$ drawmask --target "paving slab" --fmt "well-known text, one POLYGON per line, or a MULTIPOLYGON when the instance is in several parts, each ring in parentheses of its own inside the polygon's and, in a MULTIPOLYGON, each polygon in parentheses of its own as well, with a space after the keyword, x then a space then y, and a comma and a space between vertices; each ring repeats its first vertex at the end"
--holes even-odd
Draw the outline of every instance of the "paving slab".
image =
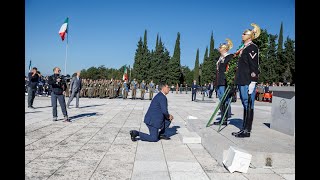
MULTIPOLYGON (((256 102, 255 117, 253 127, 252 137, 245 139, 237 139, 231 136, 230 132, 239 130, 242 119, 242 108, 240 100, 232 104, 233 117, 228 121, 229 125, 219 132, 215 126, 205 127, 219 101, 216 97, 211 99, 204 97, 204 102, 200 95, 196 101, 191 102, 191 94, 180 94, 171 93, 167 94, 168 102, 168 110, 175 117, 168 130, 171 140, 160 140, 156 142, 131 141, 129 131, 133 129, 148 133, 148 129, 143 120, 151 101, 145 100, 118 99, 80 98, 80 108, 75 108, 74 101, 67 113, 73 122, 62 122, 63 116, 59 106, 58 111, 59 121, 52 121, 52 110, 50 98, 46 97, 36 97, 34 103, 35 110, 25 107, 25 179, 76 179, 105 180, 132 179, 137 180, 146 179, 173 180, 178 179, 185 180, 216 179, 220 180, 229 179, 239 180, 272 179, 295 179, 294 153, 295 143, 294 139, 289 136, 273 130, 268 127, 271 115, 271 103, 256 102), (231 145, 248 150, 253 154, 252 166, 247 173, 229 172, 221 163, 224 151, 231 145), (181 135, 190 133, 201 138, 201 143, 184 143, 181 135), (272 167, 260 167, 257 165, 265 163, 266 157, 272 157, 272 167), (286 166, 289 162, 292 166, 286 166)), ((27 95, 24 100, 27 102, 27 95)))

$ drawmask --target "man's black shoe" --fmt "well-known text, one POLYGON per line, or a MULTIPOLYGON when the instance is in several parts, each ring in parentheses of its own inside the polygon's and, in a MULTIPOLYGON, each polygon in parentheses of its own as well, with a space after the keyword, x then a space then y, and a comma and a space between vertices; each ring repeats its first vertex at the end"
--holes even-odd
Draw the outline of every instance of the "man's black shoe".
MULTIPOLYGON (((220 125, 221 121, 217 121, 212 124, 216 125, 220 125)), ((227 125, 227 121, 225 121, 221 124, 223 125, 227 125)))
POLYGON ((241 130, 237 132, 232 132, 233 137, 234 136, 243 132, 243 130, 241 130))
POLYGON ((250 137, 250 132, 244 131, 241 132, 243 133, 236 134, 235 137, 243 138, 246 137, 250 137))
POLYGON ((162 134, 160 136, 159 134, 159 139, 170 140, 171 138, 166 136, 162 134))
POLYGON ((133 129, 132 131, 131 129, 130 133, 131 139, 133 142, 136 141, 136 135, 133 129))
POLYGON ((28 106, 28 108, 35 109, 33 106, 28 106))

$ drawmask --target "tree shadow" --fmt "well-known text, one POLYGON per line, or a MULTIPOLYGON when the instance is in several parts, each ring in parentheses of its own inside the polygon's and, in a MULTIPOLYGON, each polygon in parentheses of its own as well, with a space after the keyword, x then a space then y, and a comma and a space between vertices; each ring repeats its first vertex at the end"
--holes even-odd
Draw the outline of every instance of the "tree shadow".
POLYGON ((87 113, 79 114, 74 116, 68 117, 73 121, 78 118, 84 117, 88 117, 93 116, 98 114, 95 112, 93 113, 87 113))
POLYGON ((176 134, 177 134, 177 129, 181 127, 179 126, 172 126, 170 129, 170 127, 165 130, 165 135, 168 137, 170 137, 176 134))

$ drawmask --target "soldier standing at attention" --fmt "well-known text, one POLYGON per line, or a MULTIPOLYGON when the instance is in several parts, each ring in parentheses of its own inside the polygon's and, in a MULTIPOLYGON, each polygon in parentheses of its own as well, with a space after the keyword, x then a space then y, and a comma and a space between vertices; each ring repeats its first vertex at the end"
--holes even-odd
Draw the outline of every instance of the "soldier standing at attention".
POLYGON ((151 80, 151 82, 149 84, 149 100, 152 100, 155 86, 153 82, 153 80, 151 80))

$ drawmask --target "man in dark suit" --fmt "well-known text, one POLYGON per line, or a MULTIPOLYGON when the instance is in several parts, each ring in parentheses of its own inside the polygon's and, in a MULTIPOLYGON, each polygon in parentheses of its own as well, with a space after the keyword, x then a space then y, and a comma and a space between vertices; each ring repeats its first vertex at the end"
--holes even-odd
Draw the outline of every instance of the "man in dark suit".
POLYGON ((31 72, 28 73, 29 82, 28 85, 28 108, 36 109, 33 106, 33 104, 37 87, 39 80, 39 75, 36 67, 33 67, 31 72))
POLYGON ((80 91, 82 87, 82 79, 80 77, 80 72, 78 72, 80 71, 76 72, 76 76, 73 77, 70 84, 70 89, 71 93, 70 93, 71 95, 68 101, 67 106, 69 110, 70 108, 69 106, 74 97, 76 96, 76 108, 79 108, 79 101, 80 91))
POLYGON ((196 94, 198 86, 196 83, 196 81, 195 79, 192 85, 192 101, 196 100, 196 94))
POLYGON ((166 128, 168 128, 170 124, 173 119, 172 115, 168 113, 168 107, 166 95, 168 94, 170 90, 169 86, 165 83, 161 85, 160 84, 161 90, 152 100, 144 119, 144 122, 147 126, 149 130, 149 135, 139 131, 133 130, 130 131, 131 139, 132 141, 136 141, 136 137, 139 136, 142 141, 156 142, 160 139, 164 139, 169 140, 170 138, 165 135, 166 128), (160 133, 159 131, 160 128, 160 133))

